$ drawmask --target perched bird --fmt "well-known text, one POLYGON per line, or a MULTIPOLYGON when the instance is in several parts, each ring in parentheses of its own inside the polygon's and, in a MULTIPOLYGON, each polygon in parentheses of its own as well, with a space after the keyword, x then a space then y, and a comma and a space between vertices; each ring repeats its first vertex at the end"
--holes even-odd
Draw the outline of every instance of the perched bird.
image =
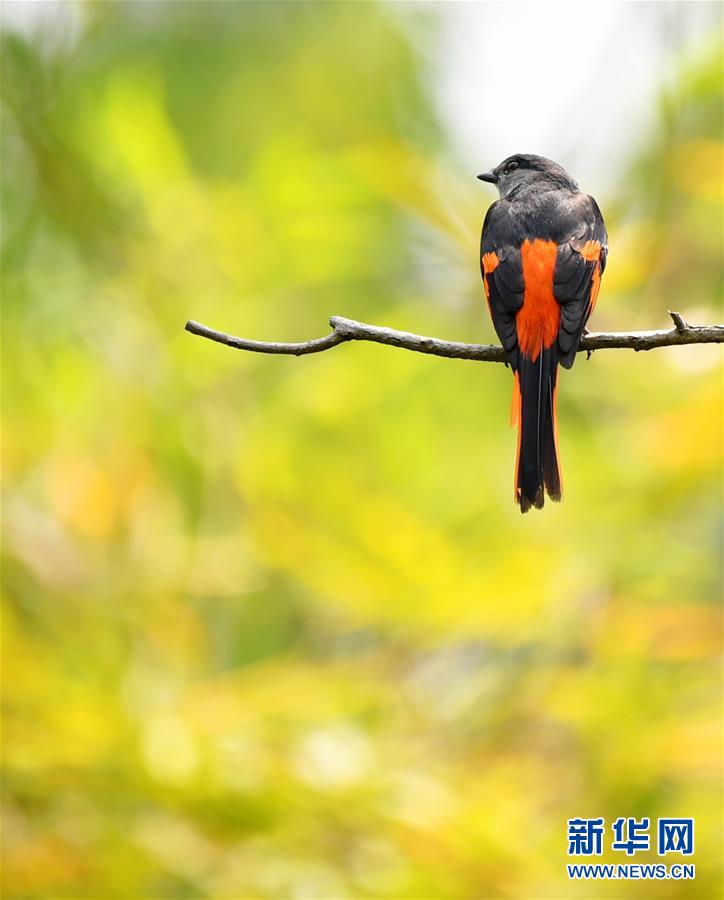
POLYGON ((575 180, 558 164, 539 155, 515 154, 477 178, 496 185, 500 196, 485 215, 481 240, 481 266, 484 287, 493 323, 515 377, 511 416, 513 426, 518 426, 518 447, 515 478, 515 499, 523 513, 544 506, 544 490, 555 502, 561 499, 562 487, 556 415, 557 366, 572 367, 589 315, 594 309, 607 256, 607 232, 596 200, 580 191, 575 180))

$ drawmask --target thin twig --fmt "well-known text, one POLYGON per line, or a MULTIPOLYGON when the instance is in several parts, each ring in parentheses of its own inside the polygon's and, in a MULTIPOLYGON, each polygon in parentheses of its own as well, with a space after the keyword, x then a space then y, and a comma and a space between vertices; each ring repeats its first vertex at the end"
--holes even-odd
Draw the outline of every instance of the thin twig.
MULTIPOLYGON (((270 342, 245 339, 217 331, 192 320, 187 322, 185 328, 191 333, 234 348, 253 352, 299 356, 328 350, 340 344, 352 341, 368 341, 441 357, 503 363, 506 357, 501 346, 470 344, 439 339, 372 325, 334 315, 330 320, 333 331, 324 337, 297 343, 270 342)), ((588 333, 580 340, 579 353, 605 349, 628 349, 643 351, 661 347, 691 344, 724 343, 724 325, 691 326, 677 312, 670 312, 675 327, 670 330, 600 333, 588 333)))

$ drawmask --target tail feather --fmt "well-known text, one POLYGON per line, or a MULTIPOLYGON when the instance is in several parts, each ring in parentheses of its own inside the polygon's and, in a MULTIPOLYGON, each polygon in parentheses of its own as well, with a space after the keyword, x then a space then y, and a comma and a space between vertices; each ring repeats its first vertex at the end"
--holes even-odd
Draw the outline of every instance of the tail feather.
POLYGON ((543 444, 544 449, 543 456, 543 466, 544 486, 550 498, 558 503, 562 497, 562 478, 559 459, 558 440, 557 407, 557 365, 554 365, 549 383, 546 428, 543 444))
POLYGON ((521 355, 514 391, 520 393, 519 401, 514 398, 514 409, 519 402, 520 413, 519 418, 518 449, 515 482, 515 499, 524 514, 532 506, 542 509, 546 491, 552 500, 559 501, 562 495, 562 486, 558 454, 556 410, 557 380, 558 365, 555 347, 541 350, 535 361, 521 355))

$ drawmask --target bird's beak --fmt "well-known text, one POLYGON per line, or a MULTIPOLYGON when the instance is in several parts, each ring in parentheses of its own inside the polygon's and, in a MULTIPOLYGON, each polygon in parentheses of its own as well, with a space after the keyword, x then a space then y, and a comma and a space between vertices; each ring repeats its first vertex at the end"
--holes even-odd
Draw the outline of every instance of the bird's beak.
POLYGON ((493 171, 489 171, 478 175, 477 178, 482 181, 487 182, 497 185, 498 177, 493 171))

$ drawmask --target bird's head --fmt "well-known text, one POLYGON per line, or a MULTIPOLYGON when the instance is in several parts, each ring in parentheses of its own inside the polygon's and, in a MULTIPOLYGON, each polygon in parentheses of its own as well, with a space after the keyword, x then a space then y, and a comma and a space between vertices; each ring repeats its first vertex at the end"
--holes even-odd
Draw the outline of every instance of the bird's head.
POLYGON ((559 189, 578 191, 578 185, 562 167, 550 159, 532 154, 516 154, 507 158, 492 170, 478 175, 478 179, 494 184, 498 187, 501 198, 508 199, 527 194, 531 191, 535 192, 559 189))

